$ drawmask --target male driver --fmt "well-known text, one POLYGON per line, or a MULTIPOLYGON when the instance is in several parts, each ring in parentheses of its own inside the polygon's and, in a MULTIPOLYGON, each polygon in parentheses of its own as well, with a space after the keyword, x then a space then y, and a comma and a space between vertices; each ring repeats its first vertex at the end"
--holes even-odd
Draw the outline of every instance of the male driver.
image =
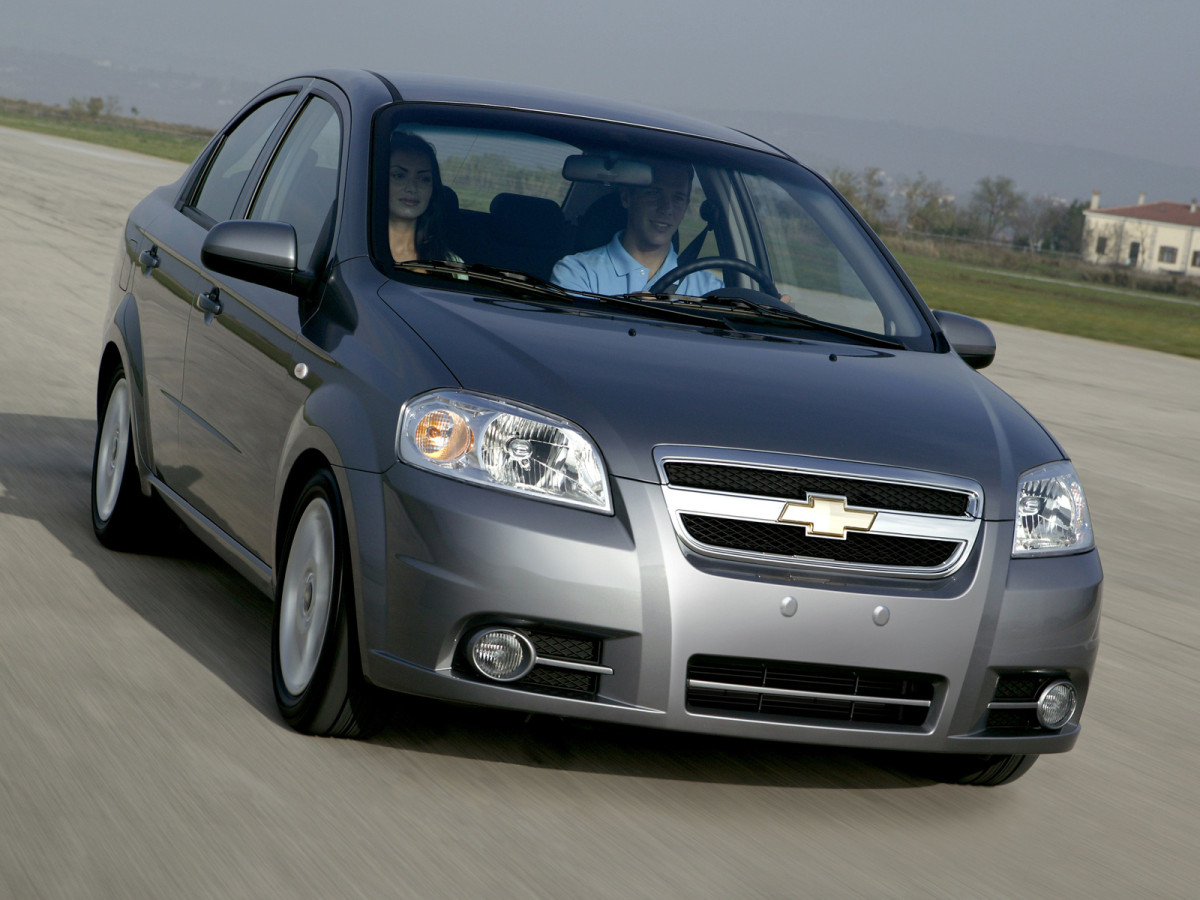
MULTIPOLYGON (((552 281, 563 288, 607 295, 621 295, 644 291, 659 278, 678 266, 678 256, 672 244, 672 239, 689 206, 692 177, 691 166, 675 163, 657 163, 652 166, 652 182, 649 186, 619 188, 621 201, 627 212, 626 228, 617 233, 608 244, 560 259, 553 268, 552 281)), ((674 292, 698 297, 723 286, 722 282, 709 272, 701 270, 685 277, 674 292)))

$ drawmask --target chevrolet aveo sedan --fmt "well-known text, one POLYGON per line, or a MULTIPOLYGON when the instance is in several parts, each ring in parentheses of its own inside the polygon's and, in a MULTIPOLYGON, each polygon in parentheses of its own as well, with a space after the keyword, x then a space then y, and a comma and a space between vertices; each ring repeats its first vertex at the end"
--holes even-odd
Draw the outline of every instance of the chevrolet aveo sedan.
POLYGON ((781 150, 741 133, 639 107, 477 81, 328 70, 272 85, 236 115, 177 182, 154 191, 130 214, 115 267, 99 365, 92 501, 94 531, 107 546, 135 549, 161 503, 274 601, 271 670, 281 716, 304 733, 355 736, 384 690, 544 714, 720 735, 929 754, 944 779, 994 785, 1019 777, 1039 754, 1066 751, 1076 742, 1097 648, 1102 572, 1079 479, 1063 450, 1033 417, 978 372, 996 353, 990 330, 967 317, 930 311, 888 251, 840 195, 781 150))

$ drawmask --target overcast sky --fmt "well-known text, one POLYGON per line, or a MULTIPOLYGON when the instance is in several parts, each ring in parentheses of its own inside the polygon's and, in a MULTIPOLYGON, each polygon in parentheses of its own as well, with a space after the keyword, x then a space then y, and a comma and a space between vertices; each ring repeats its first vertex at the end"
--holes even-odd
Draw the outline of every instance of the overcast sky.
POLYGON ((11 44, 182 72, 220 73, 265 83, 313 66, 357 66, 389 70, 448 73, 544 85, 680 110, 747 108, 910 123, 1053 144, 1075 145, 1192 167, 1200 161, 1200 0, 993 0, 840 0, 523 0, 505 3, 479 0, 18 0, 7 9, 0 45, 11 44))

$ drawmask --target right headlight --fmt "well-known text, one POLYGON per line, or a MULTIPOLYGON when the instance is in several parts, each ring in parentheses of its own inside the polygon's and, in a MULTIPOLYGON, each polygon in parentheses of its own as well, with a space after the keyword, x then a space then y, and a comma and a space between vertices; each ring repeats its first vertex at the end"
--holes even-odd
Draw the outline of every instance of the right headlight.
POLYGON ((1023 557, 1081 552, 1094 546, 1091 522, 1081 483, 1072 465, 1065 460, 1028 470, 1019 477, 1017 493, 1013 555, 1023 557))
POLYGON ((456 479, 522 494, 534 498, 609 513, 613 512, 606 471, 596 446, 580 429, 561 418, 508 401, 464 391, 443 390, 413 398, 402 410, 397 437, 397 454, 406 463, 456 479))

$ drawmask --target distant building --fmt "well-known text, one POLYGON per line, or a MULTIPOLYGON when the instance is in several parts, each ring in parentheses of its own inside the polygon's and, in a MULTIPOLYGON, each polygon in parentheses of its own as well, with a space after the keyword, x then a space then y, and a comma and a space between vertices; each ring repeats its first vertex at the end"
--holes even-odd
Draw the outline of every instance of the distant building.
POLYGON ((1086 261, 1102 264, 1131 266, 1145 271, 1200 276, 1200 212, 1194 199, 1190 204, 1162 201, 1147 204, 1143 193, 1137 205, 1104 209, 1099 208, 1099 191, 1094 191, 1090 209, 1084 210, 1083 256, 1086 261))

